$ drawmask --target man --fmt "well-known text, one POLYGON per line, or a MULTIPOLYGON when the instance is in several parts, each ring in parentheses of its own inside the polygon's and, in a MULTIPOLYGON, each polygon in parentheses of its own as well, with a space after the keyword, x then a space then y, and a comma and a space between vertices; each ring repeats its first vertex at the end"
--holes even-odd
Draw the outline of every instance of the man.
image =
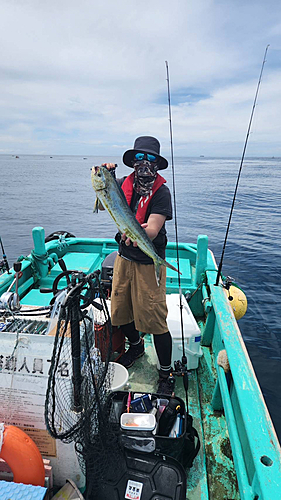
MULTIPOLYGON (((127 368, 132 366, 134 362, 144 354, 144 341, 138 332, 154 334, 154 342, 160 365, 158 388, 158 394, 172 394, 175 383, 171 366, 172 340, 166 321, 167 314, 166 297, 166 268, 162 266, 160 274, 160 283, 158 287, 156 280, 153 261, 137 247, 137 243, 132 241, 123 234, 119 239, 119 248, 114 267, 111 301, 111 317, 112 325, 121 326, 122 330, 129 341, 129 348, 118 362, 127 368)), ((160 143, 156 138, 148 136, 136 138, 134 148, 125 152, 123 156, 123 163, 134 170, 129 176, 117 180, 123 191, 130 207, 136 218, 145 230, 152 241, 159 256, 164 259, 167 240, 165 226, 165 220, 172 220, 172 213, 171 196, 165 180, 157 171, 168 168, 168 161, 160 155, 160 143)), ((109 170, 114 168, 115 164, 105 164, 109 170)))

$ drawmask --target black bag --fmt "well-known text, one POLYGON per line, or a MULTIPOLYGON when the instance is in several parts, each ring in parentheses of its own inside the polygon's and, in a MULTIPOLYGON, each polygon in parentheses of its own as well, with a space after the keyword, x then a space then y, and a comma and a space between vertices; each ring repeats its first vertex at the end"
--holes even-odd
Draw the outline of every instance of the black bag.
MULTIPOLYGON (((113 425, 116 425, 116 430, 120 435, 120 441, 122 445, 128 447, 130 442, 130 449, 141 450, 145 452, 153 452, 169 456, 177 460, 182 464, 184 468, 191 468, 194 460, 198 453, 200 448, 200 442, 198 434, 196 430, 193 426, 193 421, 192 416, 186 413, 185 404, 183 400, 177 397, 171 398, 167 396, 160 396, 155 394, 151 394, 152 401, 159 398, 163 399, 173 400, 173 405, 182 418, 182 429, 180 435, 176 437, 165 436, 158 434, 158 429, 155 435, 148 431, 129 431, 120 429, 119 423, 121 414, 126 411, 126 405, 128 397, 128 392, 118 391, 110 394, 111 406, 111 412, 110 417, 113 425), (143 443, 141 439, 144 438, 143 443), (154 441, 155 445, 151 442, 154 441)), ((165 416, 163 411, 159 421, 165 416)), ((177 418, 175 413, 174 418, 177 418)), ((169 425, 171 428, 171 421, 169 425)))
POLYGON ((93 498, 101 500, 119 500, 125 498, 137 498, 143 500, 169 499, 178 500, 186 500, 186 473, 182 465, 173 458, 159 454, 143 453, 137 453, 124 449, 123 468, 119 467, 118 471, 114 471, 113 477, 110 480, 106 479, 100 484, 98 490, 93 498), (130 496, 130 488, 132 488, 132 496, 130 496))
POLYGON ((156 450, 157 450, 164 455, 170 456, 178 460, 182 464, 184 468, 191 468, 194 460, 198 453, 200 448, 200 441, 197 430, 193 426, 193 420, 192 416, 188 414, 186 417, 186 421, 185 428, 181 436, 177 437, 161 436, 155 436, 156 444, 156 450))
MULTIPOLYGON (((200 440, 197 431, 193 426, 193 420, 192 415, 186 414, 185 403, 181 398, 175 397, 173 399, 175 405, 177 401, 180 406, 180 413, 183 418, 183 426, 181 434, 177 437, 173 437, 156 434, 155 436, 156 446, 156 450, 165 455, 171 456, 177 460, 186 468, 191 468, 194 460, 198 453, 200 448, 200 440), (196 437, 197 442, 194 441, 196 437)), ((161 423, 161 419, 165 416, 164 413, 160 418, 159 424, 161 423)), ((162 427, 159 425, 160 431, 162 427)), ((171 398, 167 398, 171 401, 171 398)))

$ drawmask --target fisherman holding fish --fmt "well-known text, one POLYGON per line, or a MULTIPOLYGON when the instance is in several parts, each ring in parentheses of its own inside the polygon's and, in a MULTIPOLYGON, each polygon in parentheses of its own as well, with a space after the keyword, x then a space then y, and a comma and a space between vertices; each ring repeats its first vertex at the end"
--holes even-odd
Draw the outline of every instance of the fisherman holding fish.
POLYGON ((114 266, 111 301, 111 317, 112 325, 121 327, 130 344, 124 355, 119 359, 119 363, 128 368, 145 353, 144 341, 138 332, 154 334, 154 342, 160 365, 158 388, 157 393, 171 395, 175 382, 171 368, 172 341, 166 320, 167 316, 166 293, 166 266, 178 271, 165 261, 165 250, 167 243, 165 220, 172 220, 172 207, 170 189, 165 185, 166 181, 157 171, 168 168, 168 161, 160 155, 160 143, 155 137, 143 136, 135 140, 134 147, 123 154, 123 163, 134 170, 129 176, 114 180, 116 164, 108 163, 92 168, 92 182, 99 201, 99 207, 106 208, 116 223, 119 231, 116 237, 119 247, 114 266))

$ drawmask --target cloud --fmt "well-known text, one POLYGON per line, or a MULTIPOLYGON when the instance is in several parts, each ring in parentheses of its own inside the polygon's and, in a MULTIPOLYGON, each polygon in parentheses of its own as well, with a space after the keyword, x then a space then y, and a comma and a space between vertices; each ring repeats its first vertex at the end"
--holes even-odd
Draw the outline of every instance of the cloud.
MULTIPOLYGON (((137 134, 151 134, 159 136, 165 150, 169 148, 165 59, 169 61, 175 140, 182 154, 196 153, 197 148, 205 145, 210 154, 220 154, 222 144, 232 144, 231 154, 238 153, 244 133, 266 44, 270 42, 275 45, 269 52, 259 104, 260 128, 257 132, 260 142, 269 140, 275 149, 280 141, 277 132, 280 107, 277 91, 280 81, 280 40, 277 9, 256 1, 253 14, 253 5, 223 0, 219 4, 210 0, 190 1, 180 0, 172 4, 166 0, 144 1, 126 0, 97 2, 83 1, 37 2, 33 0, 20 2, 2 1, 0 28, 1 57, 0 66, 0 149, 28 153, 44 152, 52 154, 103 154, 131 144, 137 134)), ((257 142, 257 154, 263 154, 257 142)))

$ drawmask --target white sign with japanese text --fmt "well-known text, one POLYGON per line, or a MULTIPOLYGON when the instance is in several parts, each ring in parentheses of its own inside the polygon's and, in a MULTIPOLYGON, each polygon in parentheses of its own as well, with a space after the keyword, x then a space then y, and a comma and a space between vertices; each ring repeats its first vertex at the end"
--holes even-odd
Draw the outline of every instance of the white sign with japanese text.
POLYGON ((136 500, 140 500, 141 498, 143 483, 137 482, 132 480, 128 480, 127 486, 125 494, 125 499, 136 500))

